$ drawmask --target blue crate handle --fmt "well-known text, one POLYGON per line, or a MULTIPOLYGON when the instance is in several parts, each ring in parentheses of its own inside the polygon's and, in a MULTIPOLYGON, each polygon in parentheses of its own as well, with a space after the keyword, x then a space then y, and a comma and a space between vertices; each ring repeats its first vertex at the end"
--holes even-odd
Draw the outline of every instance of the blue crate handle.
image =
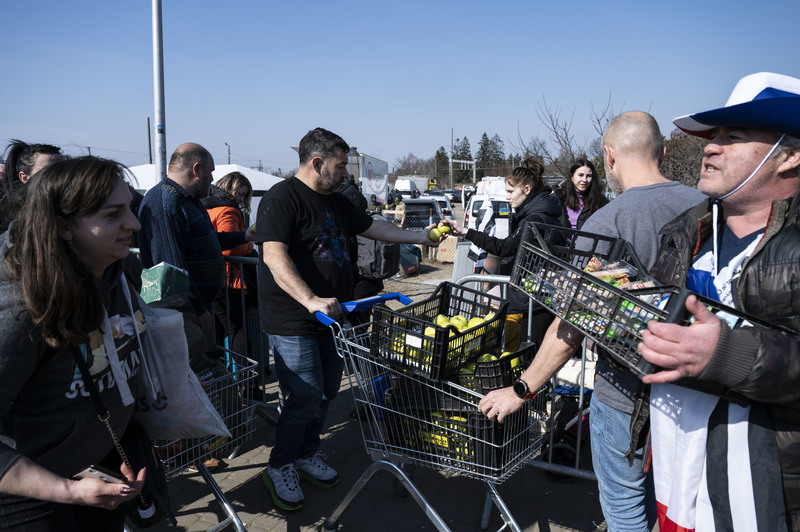
MULTIPOLYGON (((414 301, 401 293, 394 292, 347 302, 340 305, 343 313, 367 310, 376 304, 391 300, 397 300, 404 305, 408 305, 414 301)), ((324 325, 329 326, 335 322, 336 320, 318 310, 315 314, 318 321, 324 325)))

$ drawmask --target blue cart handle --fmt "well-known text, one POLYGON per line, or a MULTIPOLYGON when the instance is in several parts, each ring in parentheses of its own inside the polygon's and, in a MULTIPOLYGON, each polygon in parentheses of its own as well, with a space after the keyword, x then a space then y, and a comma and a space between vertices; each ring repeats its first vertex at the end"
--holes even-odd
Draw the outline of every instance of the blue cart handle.
MULTIPOLYGON (((397 300, 404 305, 408 305, 414 301, 401 293, 394 292, 347 302, 340 305, 343 313, 367 310, 376 304, 391 300, 397 300)), ((322 312, 318 311, 315 314, 318 321, 327 326, 333 324, 336 320, 322 312)))

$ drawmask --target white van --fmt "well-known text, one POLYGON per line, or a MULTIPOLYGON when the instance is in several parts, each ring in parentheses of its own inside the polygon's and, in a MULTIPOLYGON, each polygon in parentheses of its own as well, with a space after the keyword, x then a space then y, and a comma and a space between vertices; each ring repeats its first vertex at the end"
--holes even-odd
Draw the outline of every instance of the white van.
POLYGON ((395 183, 394 187, 404 198, 411 197, 414 192, 418 191, 417 184, 413 180, 409 179, 400 179, 398 178, 395 183))
POLYGON ((512 211, 510 204, 505 197, 482 195, 475 193, 469 200, 464 210, 464 220, 462 225, 466 228, 477 229, 480 222, 481 212, 485 202, 491 202, 496 227, 494 236, 498 238, 504 238, 508 236, 509 224, 509 217, 512 211))

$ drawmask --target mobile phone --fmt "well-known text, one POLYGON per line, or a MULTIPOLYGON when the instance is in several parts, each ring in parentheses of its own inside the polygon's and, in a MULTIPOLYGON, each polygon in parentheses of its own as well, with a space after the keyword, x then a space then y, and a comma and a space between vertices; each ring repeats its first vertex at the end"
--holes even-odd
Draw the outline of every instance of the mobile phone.
POLYGON ((123 483, 124 481, 120 474, 116 474, 100 466, 90 465, 72 476, 76 479, 91 478, 95 478, 103 481, 107 483, 123 483))

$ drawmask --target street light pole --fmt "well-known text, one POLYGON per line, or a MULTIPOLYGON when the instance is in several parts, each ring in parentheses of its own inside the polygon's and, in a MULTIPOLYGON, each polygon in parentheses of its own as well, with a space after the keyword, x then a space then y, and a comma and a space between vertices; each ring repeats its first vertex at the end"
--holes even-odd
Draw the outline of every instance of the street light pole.
POLYGON ((155 109, 154 118, 156 162, 156 174, 159 180, 163 179, 166 175, 166 136, 164 82, 163 51, 161 0, 152 0, 153 53, 154 85, 154 105, 155 109))
POLYGON ((227 164, 230 164, 230 146, 226 141, 225 144, 227 147, 227 164))

